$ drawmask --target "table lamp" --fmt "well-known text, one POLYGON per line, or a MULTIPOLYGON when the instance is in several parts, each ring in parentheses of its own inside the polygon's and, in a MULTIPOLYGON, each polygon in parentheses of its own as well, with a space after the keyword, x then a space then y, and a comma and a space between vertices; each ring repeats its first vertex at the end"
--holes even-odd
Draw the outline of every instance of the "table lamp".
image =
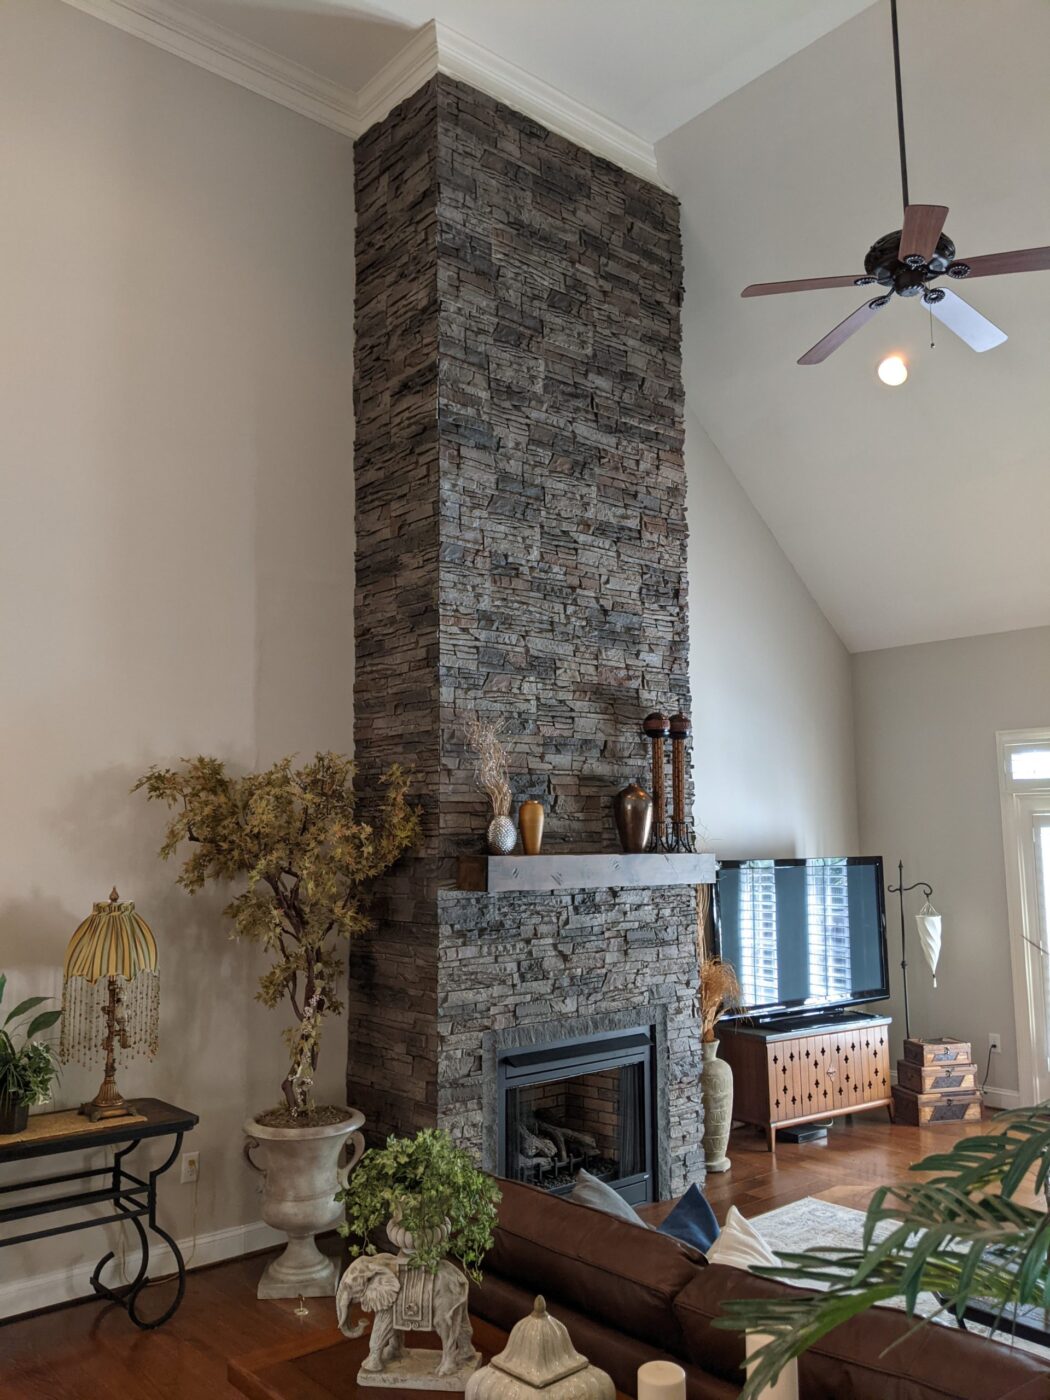
POLYGON ((82 1105, 80 1111, 93 1121, 128 1116, 134 1112, 118 1090, 115 1077, 117 1050, 156 1055, 159 1011, 159 980, 157 972, 157 950, 154 936, 131 902, 121 902, 114 887, 107 902, 94 903, 92 914, 77 927, 68 947, 64 970, 63 1007, 60 1054, 63 1061, 75 1060, 89 1066, 103 1050, 105 1058, 104 1079, 94 1099, 82 1105), (99 1018, 105 1025, 101 1041, 97 1037, 99 1018))

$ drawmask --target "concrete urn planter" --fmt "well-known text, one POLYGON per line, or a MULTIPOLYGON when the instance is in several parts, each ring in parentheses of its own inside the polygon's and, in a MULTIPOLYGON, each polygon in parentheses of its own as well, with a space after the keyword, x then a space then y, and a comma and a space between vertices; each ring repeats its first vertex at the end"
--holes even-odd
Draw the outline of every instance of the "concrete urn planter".
POLYGON ((733 1074, 729 1064, 718 1058, 719 1042, 715 1040, 703 1043, 703 1063, 700 1076, 704 1113, 703 1145, 706 1171, 717 1173, 727 1171, 731 1164, 726 1154, 732 1118, 733 1092, 733 1074))
POLYGON ((343 1208, 334 1199, 364 1152, 363 1113, 348 1109, 346 1118, 339 1123, 297 1128, 269 1127, 249 1118, 244 1125, 244 1155, 250 1166, 262 1176, 262 1218, 268 1225, 287 1234, 288 1243, 282 1254, 267 1266, 257 1287, 258 1298, 335 1296, 339 1263, 321 1253, 315 1241, 316 1234, 333 1228, 342 1220, 343 1208), (339 1165, 344 1146, 349 1150, 348 1162, 339 1165), (261 1163, 252 1156, 258 1151, 261 1163))

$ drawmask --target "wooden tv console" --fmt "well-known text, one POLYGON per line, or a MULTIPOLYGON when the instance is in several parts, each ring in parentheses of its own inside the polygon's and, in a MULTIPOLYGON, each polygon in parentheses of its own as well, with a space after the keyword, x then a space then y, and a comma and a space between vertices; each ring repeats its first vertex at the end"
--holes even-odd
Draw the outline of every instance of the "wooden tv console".
POLYGON ((802 1029, 758 1026, 723 1022, 719 1027, 720 1055, 732 1068, 734 1076, 733 1118, 764 1128, 770 1152, 775 1152, 777 1129, 809 1122, 884 1107, 892 1120, 894 1115, 890 1076, 889 1039, 890 1016, 859 1016, 802 1029))

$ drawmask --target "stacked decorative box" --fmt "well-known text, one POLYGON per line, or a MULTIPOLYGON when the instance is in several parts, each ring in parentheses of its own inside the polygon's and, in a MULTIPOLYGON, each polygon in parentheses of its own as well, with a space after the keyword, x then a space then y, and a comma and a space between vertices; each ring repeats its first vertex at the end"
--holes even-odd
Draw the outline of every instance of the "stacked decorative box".
POLYGON ((978 1068, 971 1058, 971 1043, 949 1038, 926 1040, 912 1038, 904 1040, 904 1058, 897 1061, 897 1084, 892 1088, 896 1116, 902 1122, 917 1125, 948 1121, 980 1120, 982 1101, 977 1079, 978 1068))

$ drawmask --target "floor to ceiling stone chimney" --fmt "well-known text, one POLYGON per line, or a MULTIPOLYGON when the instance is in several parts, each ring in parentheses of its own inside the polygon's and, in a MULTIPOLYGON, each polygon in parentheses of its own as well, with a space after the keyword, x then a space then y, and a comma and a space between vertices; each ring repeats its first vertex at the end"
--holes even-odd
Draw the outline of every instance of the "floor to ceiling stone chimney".
POLYGON ((639 1021, 657 1028, 662 1193, 702 1176, 693 888, 499 895, 463 892, 455 886, 455 855, 483 850, 487 814, 464 743, 464 722, 474 713, 505 716, 516 801, 538 796, 547 808, 546 844, 581 850, 616 850, 611 798, 630 779, 649 785, 640 721, 652 709, 689 709, 679 220, 676 199, 458 81, 438 75, 356 142, 356 752, 365 786, 391 761, 412 762, 427 829, 422 847, 380 883, 376 925, 351 951, 348 1092, 377 1136, 437 1124, 491 1157, 487 1080, 495 1044, 639 1021))

